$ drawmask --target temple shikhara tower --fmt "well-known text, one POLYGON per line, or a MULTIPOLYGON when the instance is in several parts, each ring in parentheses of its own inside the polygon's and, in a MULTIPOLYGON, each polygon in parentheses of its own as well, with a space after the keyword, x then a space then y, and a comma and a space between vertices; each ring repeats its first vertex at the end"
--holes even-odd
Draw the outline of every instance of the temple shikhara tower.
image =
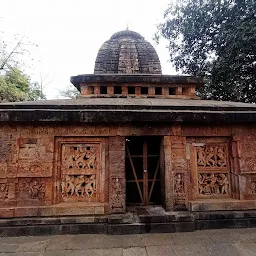
POLYGON ((204 85, 202 79, 196 77, 163 75, 159 59, 154 47, 139 34, 129 30, 114 33, 100 48, 95 63, 94 74, 71 76, 71 82, 81 93, 76 99, 64 100, 49 100, 33 102, 0 103, 0 235, 22 235, 76 233, 93 233, 98 232, 114 234, 125 233, 192 231, 197 229, 229 227, 248 227, 255 226, 256 220, 256 105, 242 103, 201 100, 196 94, 196 89, 204 85))

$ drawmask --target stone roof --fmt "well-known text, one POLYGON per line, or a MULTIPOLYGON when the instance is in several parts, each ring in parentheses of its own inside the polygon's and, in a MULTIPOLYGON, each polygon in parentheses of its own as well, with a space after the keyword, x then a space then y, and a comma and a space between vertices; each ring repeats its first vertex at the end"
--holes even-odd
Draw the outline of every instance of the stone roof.
POLYGON ((106 98, 103 99, 99 98, 81 98, 83 99, 65 100, 50 100, 31 102, 24 102, 4 103, 0 104, 0 122, 27 122, 31 121, 38 122, 57 122, 70 123, 74 122, 91 123, 123 123, 127 122, 166 123, 171 123, 175 122, 184 123, 197 123, 218 124, 241 123, 256 123, 256 105, 236 102, 226 102, 206 100, 158 99, 152 99, 106 98))
POLYGON ((197 88, 203 86, 203 79, 199 77, 191 76, 174 75, 148 74, 136 74, 138 75, 130 74, 84 74, 75 76, 71 76, 70 81, 80 92, 80 83, 100 83, 123 84, 128 84, 145 83, 149 83, 153 86, 159 84, 195 84, 197 88))
POLYGON ((99 50, 95 63, 94 73, 97 74, 115 73, 128 74, 162 74, 159 58, 153 46, 142 37, 139 33, 132 31, 128 30, 124 30, 116 33, 112 35, 110 39, 103 44, 99 50))

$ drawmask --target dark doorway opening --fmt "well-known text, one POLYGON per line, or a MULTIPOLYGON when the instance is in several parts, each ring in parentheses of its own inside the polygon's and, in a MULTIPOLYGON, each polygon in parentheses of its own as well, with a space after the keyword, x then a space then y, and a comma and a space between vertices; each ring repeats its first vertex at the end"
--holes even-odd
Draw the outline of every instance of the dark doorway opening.
POLYGON ((131 137, 127 137, 126 140, 126 197, 127 205, 142 205, 161 204, 160 168, 160 155, 161 137, 155 136, 145 137, 147 136, 140 137, 135 136, 131 137))

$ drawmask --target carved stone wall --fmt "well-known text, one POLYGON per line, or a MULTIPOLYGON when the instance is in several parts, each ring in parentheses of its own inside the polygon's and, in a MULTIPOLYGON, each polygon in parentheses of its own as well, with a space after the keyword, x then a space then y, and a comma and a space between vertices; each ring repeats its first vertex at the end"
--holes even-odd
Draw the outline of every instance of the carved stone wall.
MULTIPOLYGON (((110 135, 117 132, 116 128, 98 125, 94 126, 83 127, 75 125, 21 125, 0 125, 0 217, 13 217, 45 215, 60 214, 63 210, 57 213, 53 208, 44 208, 49 206, 53 206, 63 201, 68 202, 98 202, 103 204, 100 213, 104 212, 104 204, 108 202, 108 190, 106 174, 105 153, 106 151, 105 140, 102 136, 110 135), (94 139, 96 134, 99 139, 94 139), (77 146, 77 150, 73 149, 77 146)), ((73 214, 77 210, 73 210, 73 214)))
POLYGON ((18 125, 2 125, 0 128, 0 195, 0 207, 19 206, 36 206, 50 205, 52 201, 52 183, 51 178, 52 174, 53 154, 53 138, 50 138, 46 135, 44 136, 34 133, 34 129, 31 130, 26 127, 22 127, 18 125))

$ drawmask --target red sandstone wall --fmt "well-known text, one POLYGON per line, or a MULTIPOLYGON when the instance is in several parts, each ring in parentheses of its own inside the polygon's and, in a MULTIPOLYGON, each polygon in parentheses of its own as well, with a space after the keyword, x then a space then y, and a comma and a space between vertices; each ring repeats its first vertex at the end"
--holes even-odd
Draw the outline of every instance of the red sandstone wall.
POLYGON ((162 167, 164 164, 164 195, 159 195, 164 198, 164 204, 167 210, 183 210, 188 208, 188 201, 200 198, 215 198, 256 199, 256 126, 251 127, 235 126, 231 127, 162 126, 147 126, 133 125, 120 126, 116 125, 110 126, 66 126, 54 125, 44 126, 18 125, 2 125, 0 135, 0 216, 4 217, 45 215, 100 214, 111 212, 125 212, 125 136, 140 135, 156 135, 163 136, 163 146, 162 167), (209 152, 211 145, 221 154, 223 150, 225 155, 221 163, 221 157, 218 156, 218 164, 198 164, 198 155, 201 149, 209 152), (67 152, 74 154, 77 149, 87 160, 81 164, 81 172, 72 172, 72 164, 68 167, 62 166, 69 161, 67 152), (202 189, 199 178, 203 172, 205 181, 211 178, 216 180, 211 189, 204 185, 202 189), (86 191, 79 188, 79 179, 84 181, 87 186, 86 191), (229 182, 225 186, 219 184, 228 176, 229 182), (73 183, 77 191, 71 189, 73 183), (222 164, 225 158, 227 164, 222 164))

